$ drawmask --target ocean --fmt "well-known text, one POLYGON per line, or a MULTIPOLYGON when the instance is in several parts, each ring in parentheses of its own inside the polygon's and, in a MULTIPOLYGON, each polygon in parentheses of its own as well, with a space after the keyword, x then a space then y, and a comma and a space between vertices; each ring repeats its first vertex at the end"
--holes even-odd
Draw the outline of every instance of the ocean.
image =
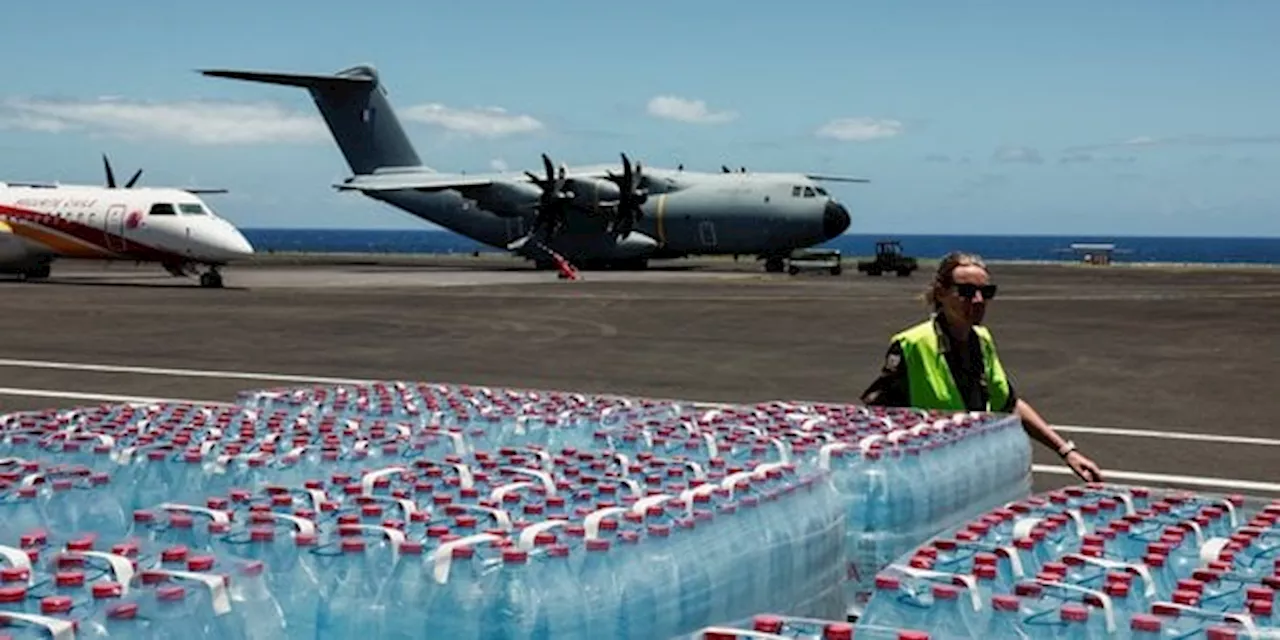
MULTIPOLYGON (((1237 264, 1280 264, 1280 238, 1091 236, 984 235, 922 235, 900 234, 888 235, 846 234, 820 246, 839 250, 845 255, 872 255, 877 240, 897 239, 907 255, 928 259, 940 257, 953 250, 962 250, 978 254, 990 260, 1047 261, 1076 261, 1080 259, 1069 250, 1072 243, 1109 243, 1115 245, 1114 262, 1210 263, 1237 264)), ((430 230, 242 229, 245 235, 258 252, 361 253, 502 253, 500 249, 485 246, 453 232, 430 230)))

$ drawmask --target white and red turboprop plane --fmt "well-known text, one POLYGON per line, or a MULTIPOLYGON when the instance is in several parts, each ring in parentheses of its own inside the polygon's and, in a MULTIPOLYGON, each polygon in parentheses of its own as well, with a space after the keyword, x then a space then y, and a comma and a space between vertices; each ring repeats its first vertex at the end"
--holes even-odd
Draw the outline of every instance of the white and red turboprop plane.
POLYGON ((208 267, 200 276, 201 287, 222 287, 220 266, 254 255, 253 247, 234 225, 220 217, 197 196, 202 193, 225 193, 218 189, 133 188, 141 173, 139 169, 122 189, 117 187, 108 159, 104 156, 107 187, 24 182, 0 182, 0 273, 15 274, 24 279, 41 279, 49 277, 53 261, 59 258, 158 263, 175 276, 189 276, 203 266, 208 267))

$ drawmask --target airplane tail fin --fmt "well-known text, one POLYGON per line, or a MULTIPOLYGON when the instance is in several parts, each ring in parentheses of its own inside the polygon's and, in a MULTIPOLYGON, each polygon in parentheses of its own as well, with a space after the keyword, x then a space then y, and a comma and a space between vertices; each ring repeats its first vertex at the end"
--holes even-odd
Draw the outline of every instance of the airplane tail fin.
POLYGON ((381 86, 376 69, 369 65, 359 65, 328 75, 321 75, 233 70, 201 70, 207 76, 304 88, 308 90, 351 169, 356 175, 372 173, 375 169, 387 167, 421 167, 421 161, 386 98, 385 89, 381 86))

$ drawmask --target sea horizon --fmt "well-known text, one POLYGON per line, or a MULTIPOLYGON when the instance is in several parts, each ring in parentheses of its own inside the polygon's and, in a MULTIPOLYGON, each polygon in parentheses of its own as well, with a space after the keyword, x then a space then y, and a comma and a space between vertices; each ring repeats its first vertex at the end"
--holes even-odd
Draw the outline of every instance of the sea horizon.
MULTIPOLYGON (((837 249, 847 255, 871 255, 878 240, 899 241, 905 254, 924 259, 938 258, 953 250, 962 250, 978 254, 989 260, 1022 261, 1077 262, 1083 258, 1071 249, 1073 243, 1101 243, 1114 245, 1113 263, 1132 263, 1280 264, 1280 237, 1076 234, 933 234, 908 233, 858 233, 842 235, 816 247, 837 249)), ((387 254, 506 253, 503 249, 488 246, 451 231, 427 229, 360 228, 241 228, 241 230, 259 253, 383 253, 387 254)))

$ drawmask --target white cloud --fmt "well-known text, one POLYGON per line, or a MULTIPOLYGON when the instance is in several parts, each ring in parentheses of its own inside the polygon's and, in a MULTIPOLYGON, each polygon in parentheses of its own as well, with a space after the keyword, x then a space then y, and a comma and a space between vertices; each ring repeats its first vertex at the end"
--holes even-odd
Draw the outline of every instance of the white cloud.
POLYGON ((816 131, 816 136, 843 141, 865 141, 895 137, 903 132, 904 126, 901 121, 890 119, 878 119, 866 117, 836 118, 825 124, 816 131))
POLYGON ((708 124, 717 124, 732 121, 737 117, 737 113, 730 111, 712 112, 704 100, 689 99, 668 95, 653 97, 649 102, 647 108, 648 113, 655 117, 691 123, 708 124))
MULTIPOLYGON (((163 139, 198 145, 224 145, 330 141, 328 130, 318 113, 290 110, 273 103, 239 103, 207 101, 149 102, 128 100, 116 97, 104 97, 94 100, 63 100, 12 98, 0 101, 0 129, 17 129, 49 133, 80 131, 129 139, 163 139)), ((510 114, 500 108, 456 109, 437 104, 425 104, 399 110, 399 116, 406 121, 430 124, 456 132, 487 137, 497 137, 542 129, 544 125, 530 116, 510 114)))
POLYGON ((505 160, 498 158, 490 161, 490 167, 494 170, 498 172, 504 172, 508 171, 509 167, 505 160))
POLYGON ((130 101, 117 98, 101 98, 97 100, 66 100, 10 99, 0 103, 0 128, 13 128, 52 133, 80 130, 132 139, 171 139, 193 144, 206 145, 281 142, 308 142, 326 139, 327 131, 318 117, 290 111, 269 103, 233 103, 193 101, 162 103, 130 101))
POLYGON ((1004 163, 1013 163, 1042 164, 1044 161, 1040 153, 1035 149, 1027 147, 1017 147, 1005 146, 997 149, 993 154, 993 161, 1004 163))
POLYGON ((433 103, 409 107, 399 111, 400 117, 408 121, 413 121, 438 126, 450 131, 490 138, 537 131, 544 128, 543 123, 529 115, 514 115, 499 107, 468 109, 453 108, 440 104, 433 103))

